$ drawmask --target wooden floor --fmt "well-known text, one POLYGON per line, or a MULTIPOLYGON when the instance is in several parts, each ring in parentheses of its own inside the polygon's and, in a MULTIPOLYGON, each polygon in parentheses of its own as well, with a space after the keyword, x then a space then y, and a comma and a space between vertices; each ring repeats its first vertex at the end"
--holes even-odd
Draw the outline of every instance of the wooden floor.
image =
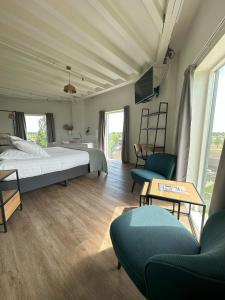
POLYGON ((0 299, 6 300, 19 299, 25 300, 29 299, 48 300, 54 299, 107 300, 144 299, 123 270, 117 271, 116 266, 117 262, 109 238, 109 226, 113 219, 122 213, 125 208, 138 205, 138 199, 139 187, 136 188, 134 194, 130 194, 131 182, 129 171, 131 166, 127 165, 124 166, 117 162, 109 162, 109 176, 102 175, 98 177, 94 174, 74 179, 67 188, 60 185, 55 185, 22 195, 24 210, 16 212, 8 222, 8 234, 0 233, 0 299))

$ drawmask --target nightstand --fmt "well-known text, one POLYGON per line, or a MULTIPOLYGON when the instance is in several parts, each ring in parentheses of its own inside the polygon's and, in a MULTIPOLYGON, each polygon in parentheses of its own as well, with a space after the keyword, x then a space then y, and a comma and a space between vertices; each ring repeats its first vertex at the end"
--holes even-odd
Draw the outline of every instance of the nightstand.
POLYGON ((22 210, 22 202, 20 196, 20 187, 19 182, 18 171, 16 170, 0 170, 0 210, 1 208, 0 215, 0 225, 3 225, 4 229, 4 232, 7 232, 7 224, 6 224, 8 220, 18 207, 22 210), (4 189, 1 184, 5 179, 15 173, 16 175, 16 187, 13 189, 4 189))

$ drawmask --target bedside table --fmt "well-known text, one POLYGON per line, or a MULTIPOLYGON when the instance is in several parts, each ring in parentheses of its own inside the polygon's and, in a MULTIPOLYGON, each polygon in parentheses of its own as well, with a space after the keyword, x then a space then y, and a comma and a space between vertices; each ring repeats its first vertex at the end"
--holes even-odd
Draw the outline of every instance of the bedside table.
POLYGON ((0 215, 0 225, 4 225, 4 232, 7 232, 7 221, 15 211, 19 206, 21 211, 22 209, 22 202, 20 196, 20 187, 19 182, 18 171, 16 170, 0 170, 0 210, 1 208, 0 215), (6 178, 15 173, 16 175, 16 179, 17 185, 14 189, 10 189, 4 190, 1 186, 1 184, 6 178))

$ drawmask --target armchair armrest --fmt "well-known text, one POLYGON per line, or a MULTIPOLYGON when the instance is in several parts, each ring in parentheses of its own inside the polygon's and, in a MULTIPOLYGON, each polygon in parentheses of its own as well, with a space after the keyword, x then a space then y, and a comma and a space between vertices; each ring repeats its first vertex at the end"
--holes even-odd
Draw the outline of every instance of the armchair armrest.
POLYGON ((145 269, 145 276, 148 294, 148 299, 155 300, 181 300, 220 299, 225 293, 225 281, 221 279, 217 279, 210 274, 205 272, 205 269, 211 269, 207 265, 207 254, 204 258, 203 255, 178 255, 172 254, 170 255, 156 255, 148 260, 145 269), (205 268, 199 268, 205 264, 206 264, 205 268))

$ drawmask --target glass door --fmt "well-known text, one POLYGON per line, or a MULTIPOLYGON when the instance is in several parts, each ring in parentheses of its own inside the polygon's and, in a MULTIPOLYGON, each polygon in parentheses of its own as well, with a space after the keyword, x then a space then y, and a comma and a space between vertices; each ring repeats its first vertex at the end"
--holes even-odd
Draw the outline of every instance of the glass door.
POLYGON ((224 141, 225 135, 225 65, 216 71, 214 88, 212 105, 210 122, 209 126, 209 130, 208 141, 205 158, 204 173, 203 181, 202 186, 202 192, 203 198, 207 204, 207 209, 209 208, 215 180, 218 166, 224 141))
POLYGON ((107 159, 117 160, 121 160, 122 141, 123 127, 124 111, 122 110, 118 110, 120 111, 106 112, 106 135, 105 152, 107 159))

